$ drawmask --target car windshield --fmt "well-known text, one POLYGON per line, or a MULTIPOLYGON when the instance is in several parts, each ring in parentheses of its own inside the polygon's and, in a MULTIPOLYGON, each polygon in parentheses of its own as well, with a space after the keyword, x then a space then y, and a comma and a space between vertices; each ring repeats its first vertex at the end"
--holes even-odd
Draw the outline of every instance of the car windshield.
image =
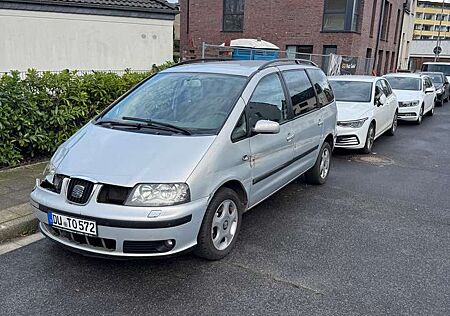
POLYGON ((370 102, 372 95, 372 83, 370 82, 353 81, 329 80, 335 95, 336 101, 347 102, 370 102))
POLYGON ((389 83, 394 90, 406 90, 417 91, 421 90, 421 78, 403 77, 388 76, 386 78, 389 83))
POLYGON ((423 73, 425 74, 431 78, 434 84, 435 83, 443 83, 443 79, 441 75, 440 74, 432 73, 423 73))
POLYGON ((446 76, 450 76, 450 64, 423 64, 422 67, 422 71, 425 72, 441 72, 445 74, 446 76))
POLYGON ((188 134, 217 134, 230 113, 239 94, 246 82, 246 77, 220 74, 200 73, 160 73, 149 79, 105 113, 97 123, 106 122, 122 122, 138 124, 149 123, 156 127, 165 127, 178 128, 188 134))

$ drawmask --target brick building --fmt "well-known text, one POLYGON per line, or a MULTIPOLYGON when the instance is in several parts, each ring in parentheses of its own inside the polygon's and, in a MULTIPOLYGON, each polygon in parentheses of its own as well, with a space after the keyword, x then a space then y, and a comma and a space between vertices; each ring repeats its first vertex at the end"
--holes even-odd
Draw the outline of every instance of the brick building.
POLYGON ((374 69, 381 74, 396 69, 405 0, 264 0, 181 0, 181 51, 184 56, 193 54, 200 57, 202 41, 211 44, 221 44, 228 39, 245 38, 260 38, 273 43, 283 50, 305 53, 324 54, 335 53, 340 55, 375 58, 374 69))

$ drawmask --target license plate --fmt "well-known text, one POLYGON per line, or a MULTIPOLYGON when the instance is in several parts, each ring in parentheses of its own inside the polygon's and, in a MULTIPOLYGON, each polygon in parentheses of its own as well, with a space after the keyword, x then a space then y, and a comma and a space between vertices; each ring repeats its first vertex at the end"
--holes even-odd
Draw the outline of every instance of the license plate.
POLYGON ((97 227, 96 222, 87 220, 80 219, 50 212, 48 212, 48 224, 55 227, 65 230, 82 234, 96 236, 97 234, 97 227))

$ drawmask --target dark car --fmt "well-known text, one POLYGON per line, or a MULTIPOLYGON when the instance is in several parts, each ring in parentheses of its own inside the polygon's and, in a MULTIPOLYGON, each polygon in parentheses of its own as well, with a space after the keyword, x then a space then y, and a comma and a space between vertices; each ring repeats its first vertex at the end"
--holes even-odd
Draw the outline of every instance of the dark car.
POLYGON ((444 106, 443 105, 444 103, 449 101, 450 95, 450 90, 449 92, 450 87, 449 82, 446 76, 441 72, 422 72, 422 74, 429 76, 432 80, 434 87, 435 85, 436 91, 436 105, 444 106))

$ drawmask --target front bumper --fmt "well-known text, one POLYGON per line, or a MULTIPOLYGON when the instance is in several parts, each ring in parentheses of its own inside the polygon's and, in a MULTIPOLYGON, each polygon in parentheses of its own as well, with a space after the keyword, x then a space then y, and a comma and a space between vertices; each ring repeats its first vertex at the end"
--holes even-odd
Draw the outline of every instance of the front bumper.
POLYGON ((410 107, 411 106, 405 107, 399 107, 398 115, 398 119, 400 120, 411 121, 417 121, 417 119, 418 119, 421 107, 420 103, 419 105, 410 107))
POLYGON ((366 142, 367 135, 370 124, 370 120, 366 120, 361 128, 349 128, 337 126, 337 135, 335 147, 339 148, 354 149, 360 149, 364 147, 366 142))
POLYGON ((207 207, 208 197, 180 205, 168 207, 135 207, 98 203, 95 195, 98 194, 99 188, 94 189, 93 196, 87 204, 83 206, 67 203, 64 194, 53 193, 37 185, 31 194, 31 204, 34 214, 40 222, 39 226, 44 235, 56 242, 80 252, 94 255, 111 257, 153 257, 173 255, 187 250, 195 246, 197 242, 197 236, 207 207), (49 225, 47 215, 49 211, 77 218, 96 221, 97 225, 97 236, 90 238, 81 234, 67 232, 49 225), (173 240, 175 245, 171 250, 158 251, 158 244, 168 240, 173 240), (160 215, 156 217, 148 217, 152 211, 157 211, 160 215))

